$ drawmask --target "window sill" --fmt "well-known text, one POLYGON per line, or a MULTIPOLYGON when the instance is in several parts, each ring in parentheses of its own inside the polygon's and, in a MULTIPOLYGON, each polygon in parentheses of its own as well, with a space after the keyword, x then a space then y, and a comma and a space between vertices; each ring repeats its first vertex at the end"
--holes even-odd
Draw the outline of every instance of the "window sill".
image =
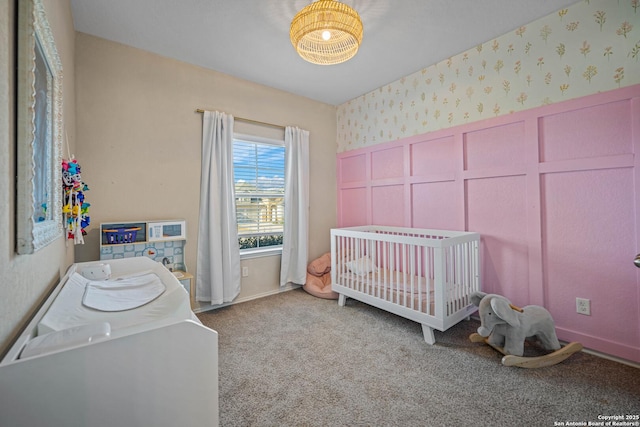
POLYGON ((247 259, 263 257, 274 256, 280 256, 282 253, 282 247, 276 247, 278 248, 256 249, 244 250, 240 252, 240 259, 247 259))

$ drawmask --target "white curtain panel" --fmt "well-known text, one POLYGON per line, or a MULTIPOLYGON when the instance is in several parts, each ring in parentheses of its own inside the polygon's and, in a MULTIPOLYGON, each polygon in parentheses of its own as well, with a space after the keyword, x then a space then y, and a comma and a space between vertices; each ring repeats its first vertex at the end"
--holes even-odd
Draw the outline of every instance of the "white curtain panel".
POLYGON ((231 301, 240 293, 241 273, 234 193, 233 152, 233 116, 224 113, 205 111, 203 115, 202 159, 201 185, 197 256, 196 301, 210 301, 213 306, 231 301))
POLYGON ((309 195, 309 132, 295 127, 285 127, 285 166, 284 233, 281 263, 280 286, 284 286, 288 283, 304 284, 306 280, 306 274, 308 251, 309 195))

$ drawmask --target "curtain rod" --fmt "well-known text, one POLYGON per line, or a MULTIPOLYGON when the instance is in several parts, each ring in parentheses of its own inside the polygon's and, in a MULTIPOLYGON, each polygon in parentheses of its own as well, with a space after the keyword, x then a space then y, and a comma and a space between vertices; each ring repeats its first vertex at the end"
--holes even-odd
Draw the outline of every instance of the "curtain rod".
MULTIPOLYGON (((280 125, 271 123, 248 119, 240 117, 235 117, 234 115, 234 120, 237 120, 245 122, 250 123, 261 125, 278 128, 284 130, 285 126, 280 125)), ((205 111, 206 110, 200 109, 196 109, 197 114, 198 113, 204 113, 205 111)))

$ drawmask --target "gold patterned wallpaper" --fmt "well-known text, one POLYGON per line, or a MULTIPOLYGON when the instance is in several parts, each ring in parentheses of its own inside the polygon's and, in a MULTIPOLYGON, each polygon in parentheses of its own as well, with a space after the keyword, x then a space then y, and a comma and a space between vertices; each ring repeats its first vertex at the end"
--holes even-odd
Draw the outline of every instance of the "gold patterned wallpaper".
POLYGON ((640 0, 583 0, 504 35, 340 105, 337 109, 337 149, 338 153, 544 105, 640 83, 640 0))

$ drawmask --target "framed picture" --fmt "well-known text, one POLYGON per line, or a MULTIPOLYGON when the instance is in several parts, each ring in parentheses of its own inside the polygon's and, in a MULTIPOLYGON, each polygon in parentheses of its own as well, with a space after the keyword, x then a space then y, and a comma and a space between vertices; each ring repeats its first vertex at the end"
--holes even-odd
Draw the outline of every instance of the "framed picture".
POLYGON ((17 150, 16 251, 20 254, 30 254, 46 246, 63 234, 61 207, 61 150, 63 135, 63 111, 62 66, 41 0, 22 0, 18 3, 17 78, 17 150))

